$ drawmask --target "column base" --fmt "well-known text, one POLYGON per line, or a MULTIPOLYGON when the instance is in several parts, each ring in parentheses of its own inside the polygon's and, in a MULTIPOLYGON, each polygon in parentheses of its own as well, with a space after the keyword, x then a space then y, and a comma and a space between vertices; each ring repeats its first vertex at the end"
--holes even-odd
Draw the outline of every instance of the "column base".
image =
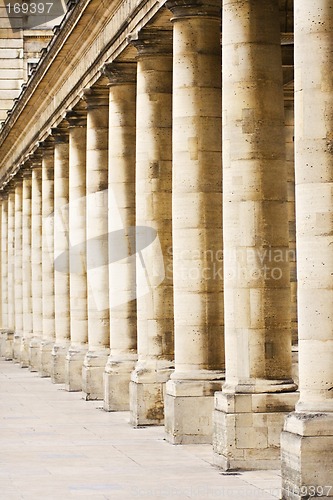
POLYGON ((280 467, 280 438, 285 416, 294 409, 299 396, 297 392, 243 394, 227 394, 219 391, 215 396, 215 408, 213 418, 214 423, 213 438, 214 464, 225 470, 236 470, 241 469, 245 470, 276 469, 280 467))
POLYGON ((67 352, 69 347, 69 342, 62 344, 55 343, 53 346, 51 354, 51 382, 57 384, 61 384, 65 383, 65 368, 67 352))
MULTIPOLYGON (((23 335, 21 338, 20 353, 20 364, 21 368, 29 368, 30 364, 30 348, 31 336, 28 337, 23 335)), ((30 332, 30 335, 32 335, 32 332, 30 332)))
POLYGON ((2 335, 1 355, 5 358, 5 360, 9 361, 13 360, 13 348, 14 332, 10 330, 3 330, 2 335))
POLYGON ((13 361, 20 363, 21 347, 21 343, 22 333, 20 332, 15 332, 13 338, 13 361))
POLYGON ((135 368, 135 364, 137 360, 137 354, 128 354, 127 358, 118 356, 109 356, 105 369, 104 376, 104 411, 127 411, 130 409, 129 394, 129 387, 131 376, 131 374, 135 368))
POLYGON ((40 354, 39 375, 42 377, 51 377, 52 367, 52 351, 54 344, 55 340, 41 340, 40 345, 40 354))
POLYGON ((147 363, 139 361, 131 375, 131 379, 129 387, 130 415, 130 422, 132 426, 137 427, 151 425, 164 425, 164 419, 165 386, 173 371, 173 367, 170 361, 164 360, 157 360, 147 363))
POLYGON ((84 360, 87 353, 87 345, 80 346, 71 346, 68 351, 65 362, 65 389, 70 392, 81 391, 82 389, 82 369, 84 360))
POLYGON ((166 385, 165 414, 165 428, 167 441, 173 444, 211 444, 213 429, 212 417, 214 406, 214 393, 221 390, 222 382, 222 374, 215 380, 170 380, 166 385))
POLYGON ((38 372, 39 370, 40 358, 40 345, 41 339, 38 337, 34 337, 30 339, 29 350, 29 368, 31 372, 38 372))
POLYGON ((306 498, 333 498, 333 413, 294 412, 286 417, 283 431, 281 437, 281 449, 282 499, 299 500, 306 498))
POLYGON ((85 357, 82 368, 82 391, 84 394, 86 400, 103 400, 104 395, 103 376, 109 353, 109 348, 104 350, 96 351, 88 351, 85 357))

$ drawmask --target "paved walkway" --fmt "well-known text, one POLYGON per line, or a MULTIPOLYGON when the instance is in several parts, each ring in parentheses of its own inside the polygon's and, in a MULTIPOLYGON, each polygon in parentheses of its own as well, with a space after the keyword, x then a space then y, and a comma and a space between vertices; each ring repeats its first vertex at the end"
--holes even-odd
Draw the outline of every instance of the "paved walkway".
POLYGON ((267 500, 279 498, 280 479, 277 471, 245 472, 234 474, 224 473, 211 465, 212 457, 211 445, 199 445, 173 446, 165 441, 162 427, 134 429, 128 424, 128 412, 110 413, 102 411, 101 402, 85 402, 80 393, 67 393, 61 385, 53 385, 49 379, 43 379, 11 362, 0 361, 0 500, 29 499, 33 500, 102 499, 120 499, 131 500, 136 498, 157 500, 214 499, 242 500, 255 499, 267 500))

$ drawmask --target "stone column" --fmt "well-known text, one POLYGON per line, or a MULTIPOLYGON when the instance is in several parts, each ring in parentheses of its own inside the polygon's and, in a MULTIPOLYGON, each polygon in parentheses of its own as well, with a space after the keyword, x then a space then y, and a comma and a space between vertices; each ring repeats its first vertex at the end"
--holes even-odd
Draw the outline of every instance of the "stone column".
POLYGON ((33 312, 32 295, 32 270, 31 259, 32 251, 31 247, 32 213, 32 172, 29 160, 24 167, 23 174, 23 186, 22 217, 22 262, 23 298, 23 331, 20 350, 20 362, 22 368, 29 368, 29 348, 33 332, 33 321, 32 316, 33 312))
POLYGON ((78 391, 82 389, 82 365, 87 351, 88 331, 87 302, 87 280, 86 257, 86 146, 87 124, 86 112, 83 108, 66 113, 66 118, 69 123, 69 220, 70 254, 70 320, 71 342, 66 359, 66 370, 65 379, 66 389, 70 391, 78 391))
POLYGON ((167 439, 173 443, 211 443, 213 400, 214 392, 221 389, 224 365, 222 260, 222 177, 221 154, 221 89, 220 2, 214 0, 184 4, 175 0, 166 4, 173 14, 173 178, 172 205, 175 347, 175 370, 166 386, 165 416, 167 439))
MULTIPOLYGON (((172 31, 144 30, 138 34, 131 37, 131 41, 138 51, 137 60, 136 176, 136 241, 137 263, 136 273, 137 287, 137 315, 138 361, 131 376, 130 391, 130 419, 133 426, 164 424, 164 406, 165 384, 170 377, 174 364, 173 327, 173 289, 172 272, 166 276, 162 260, 162 269, 159 265, 159 260, 172 256, 172 229, 171 225, 172 179, 172 31)), ((172 267, 171 257, 168 265, 172 267)))
POLYGON ((103 399, 104 392, 103 385, 103 375, 109 352, 110 339, 109 328, 109 305, 108 252, 108 134, 108 88, 102 86, 84 90, 84 97, 87 103, 87 147, 86 170, 87 202, 86 206, 87 272, 88 287, 87 291, 88 309, 88 351, 85 357, 82 373, 82 389, 88 399, 103 399))
POLYGON ((298 292, 299 360, 299 382, 300 398, 295 411, 286 418, 281 444, 282 452, 282 499, 333 497, 332 477, 333 465, 333 282, 333 205, 332 201, 333 181, 333 82, 332 78, 333 62, 333 5, 329 0, 308 1, 295 0, 295 155, 296 199, 296 229, 298 292))
POLYGON ((288 255, 289 234, 288 229, 287 176, 285 144, 282 69, 278 2, 224 0, 223 7, 223 209, 225 325, 226 379, 222 392, 216 394, 214 421, 214 447, 216 464, 226 469, 259 469, 276 468, 279 464, 279 442, 284 416, 294 405, 297 399, 296 388, 291 377, 290 282, 288 255))
POLYGON ((43 377, 50 377, 52 372, 52 351, 55 341, 55 310, 54 287, 54 144, 51 136, 45 141, 39 143, 40 149, 42 153, 42 210, 43 222, 42 245, 42 271, 43 275, 42 292, 43 328, 43 333, 40 348, 40 375, 43 377))
POLYGON ((40 343, 43 329, 42 306, 42 170, 41 163, 42 159, 40 154, 36 153, 30 156, 32 172, 32 205, 31 209, 32 213, 31 234, 31 268, 32 290, 32 304, 33 312, 32 316, 33 324, 33 331, 29 349, 29 363, 31 371, 38 371, 40 359, 40 343))
POLYGON ((54 290, 55 312, 55 343, 52 349, 51 374, 51 379, 53 383, 65 383, 65 373, 66 357, 70 342, 70 311, 69 288, 69 204, 69 140, 67 122, 62 122, 58 128, 52 128, 52 133, 55 142, 54 145, 54 290))
POLYGON ((6 360, 13 360, 13 340, 15 328, 15 295, 14 280, 15 258, 14 248, 15 244, 15 190, 13 182, 12 180, 7 188, 8 194, 8 218, 7 259, 8 266, 7 281, 8 307, 8 324, 6 348, 6 360))
POLYGON ((8 338, 7 334, 8 328, 8 193, 4 190, 1 194, 1 297, 2 303, 1 346, 1 356, 6 357, 7 353, 8 338))
POLYGON ((14 248, 14 286, 15 308, 15 328, 13 344, 13 359, 20 362, 21 340, 23 332, 23 300, 22 277, 22 196, 23 182, 22 173, 20 170, 15 177, 15 211, 14 222, 15 226, 14 231, 14 237, 15 241, 14 248))
POLYGON ((134 368, 137 359, 136 322, 136 291, 135 268, 136 264, 135 249, 135 148, 136 140, 135 135, 136 113, 136 63, 112 63, 105 67, 105 73, 109 79, 109 171, 108 175, 109 213, 108 225, 109 243, 109 289, 110 319, 110 355, 105 369, 104 380, 104 410, 109 411, 120 411, 129 410, 129 389, 130 375, 134 368))

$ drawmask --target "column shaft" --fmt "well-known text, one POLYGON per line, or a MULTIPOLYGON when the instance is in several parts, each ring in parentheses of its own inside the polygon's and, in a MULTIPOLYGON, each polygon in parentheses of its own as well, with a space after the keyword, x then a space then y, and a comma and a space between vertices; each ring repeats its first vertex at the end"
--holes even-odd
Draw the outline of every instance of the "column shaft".
POLYGON ((42 292, 43 324, 43 333, 40 348, 40 374, 43 378, 51 376, 52 370, 52 351, 55 341, 55 310, 54 287, 54 183, 54 144, 50 138, 40 144, 42 155, 42 208, 43 222, 42 245, 42 271, 43 275, 42 292))
POLYGON ((174 443, 211 442, 212 427, 213 393, 221 388, 224 364, 222 260, 222 177, 221 154, 221 84, 220 3, 213 1, 201 2, 200 6, 195 3, 184 6, 180 1, 167 3, 173 14, 173 35, 174 39, 173 62, 173 170, 172 209, 175 343, 175 371, 167 385, 166 394, 166 427, 167 439, 174 443))
POLYGON ((23 181, 21 171, 16 175, 15 182, 15 214, 14 221, 15 225, 14 234, 15 241, 14 250, 14 285, 15 307, 15 327, 13 347, 13 357, 16 361, 20 361, 21 341, 23 329, 23 300, 22 277, 22 200, 22 195, 23 181))
POLYGON ((32 173, 29 162, 23 172, 23 190, 22 213, 22 257, 23 263, 22 267, 23 279, 23 331, 21 343, 20 363, 22 368, 26 368, 29 367, 29 347, 33 332, 33 321, 32 316, 33 312, 32 295, 32 272, 31 259, 32 251, 31 247, 32 215, 32 173))
POLYGON ((87 399, 103 399, 104 392, 103 385, 103 375, 109 352, 110 339, 109 328, 109 295, 108 290, 109 286, 108 271, 108 182, 108 89, 103 87, 98 87, 91 89, 87 89, 84 96, 87 102, 87 155, 86 160, 87 168, 86 172, 87 200, 86 208, 87 270, 88 289, 87 293, 88 305, 88 351, 84 361, 82 387, 87 399))
POLYGON ((32 289, 32 297, 33 313, 32 317, 33 323, 33 334, 30 343, 30 369, 33 371, 38 371, 40 358, 40 342, 42 335, 43 326, 42 309, 42 180, 41 157, 36 155, 31 158, 32 164, 32 214, 31 237, 31 257, 32 289))
POLYGON ((70 318, 71 344, 66 357, 66 374, 65 383, 68 391, 77 391, 82 389, 82 367, 85 355, 87 351, 88 331, 87 300, 87 277, 86 254, 86 137, 87 133, 86 124, 86 110, 78 110, 67 113, 66 117, 69 122, 69 226, 70 248, 70 318))
POLYGON ((52 358, 51 379, 53 383, 65 383, 65 376, 66 356, 70 341, 70 310, 69 287, 69 187, 69 147, 68 130, 66 125, 62 123, 60 127, 52 129, 52 134, 55 138, 54 151, 54 253, 54 289, 55 311, 55 343, 52 350, 52 358))
POLYGON ((8 236, 7 240, 8 256, 7 260, 8 266, 7 283, 8 305, 8 323, 7 340, 6 359, 10 360, 13 359, 13 339, 15 328, 15 296, 14 279, 15 257, 14 249, 15 251, 15 194, 13 185, 11 184, 8 188, 8 236))
POLYGON ((136 323, 135 236, 135 148, 136 140, 135 135, 136 113, 136 63, 112 63, 105 68, 105 73, 109 79, 109 167, 108 180, 109 216, 108 223, 109 245, 109 289, 110 319, 110 355, 105 369, 104 380, 104 409, 108 411, 120 411, 129 410, 129 389, 130 375, 134 368, 137 357, 136 323))
POLYGON ((1 341, 1 352, 0 354, 6 358, 7 356, 8 339, 7 335, 8 327, 8 195, 6 191, 2 192, 1 215, 1 289, 2 311, 2 321, 1 328, 2 326, 1 341))

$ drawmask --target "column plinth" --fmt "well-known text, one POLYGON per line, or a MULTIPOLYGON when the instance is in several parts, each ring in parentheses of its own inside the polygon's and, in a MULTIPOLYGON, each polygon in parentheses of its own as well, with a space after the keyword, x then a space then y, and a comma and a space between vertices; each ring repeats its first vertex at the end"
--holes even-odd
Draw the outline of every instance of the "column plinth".
POLYGON ((96 87, 85 90, 83 96, 87 104, 87 134, 86 177, 87 197, 86 201, 87 277, 88 339, 88 351, 85 357, 82 370, 82 390, 87 400, 102 400, 104 395, 103 376, 109 352, 110 340, 109 307, 108 250, 108 98, 108 88, 103 86, 96 87))
POLYGON ((296 500, 303 498, 333 498, 333 347, 333 251, 333 205, 332 200, 333 178, 332 156, 333 148, 332 134, 333 124, 333 83, 332 79, 333 61, 332 57, 333 7, 329 0, 320 0, 316 2, 294 0, 295 130, 295 194, 296 216, 298 337, 299 363, 299 384, 300 398, 293 413, 286 417, 281 439, 282 475, 282 498, 296 500))
POLYGON ((108 190, 109 208, 108 233, 110 238, 109 247, 109 294, 110 316, 110 354, 105 368, 104 379, 104 410, 109 411, 122 411, 129 410, 129 386, 131 373, 134 369, 137 358, 137 349, 135 265, 135 240, 134 236, 135 218, 135 149, 136 139, 135 134, 136 114, 136 63, 112 63, 105 66, 104 71, 109 81, 109 157, 108 190), (124 248, 125 243, 125 254, 120 256, 116 261, 113 257, 120 248, 124 248), (122 234, 121 241, 113 241, 113 235, 122 234))
POLYGON ((66 117, 69 124, 69 225, 70 251, 70 319, 71 343, 66 356, 66 363, 65 386, 68 391, 80 391, 82 387, 82 367, 88 347, 87 288, 86 247, 86 132, 87 118, 85 109, 78 109, 67 112, 66 117))
POLYGON ((185 5, 179 1, 166 2, 172 13, 173 31, 173 171, 172 208, 175 351, 175 370, 166 386, 165 411, 166 440, 173 443, 210 443, 212 438, 212 417, 214 392, 220 389, 224 378, 223 298, 222 269, 222 232, 221 89, 220 2, 208 1, 189 2, 185 5))
POLYGON ((285 415, 292 409, 298 397, 291 373, 290 286, 288 208, 287 185, 288 181, 285 146, 284 108, 279 16, 278 3, 244 1, 235 2, 224 0, 223 5, 223 165, 223 218, 226 379, 223 390, 215 395, 213 446, 215 463, 225 469, 269 469, 278 467, 280 458, 279 441, 285 415))

